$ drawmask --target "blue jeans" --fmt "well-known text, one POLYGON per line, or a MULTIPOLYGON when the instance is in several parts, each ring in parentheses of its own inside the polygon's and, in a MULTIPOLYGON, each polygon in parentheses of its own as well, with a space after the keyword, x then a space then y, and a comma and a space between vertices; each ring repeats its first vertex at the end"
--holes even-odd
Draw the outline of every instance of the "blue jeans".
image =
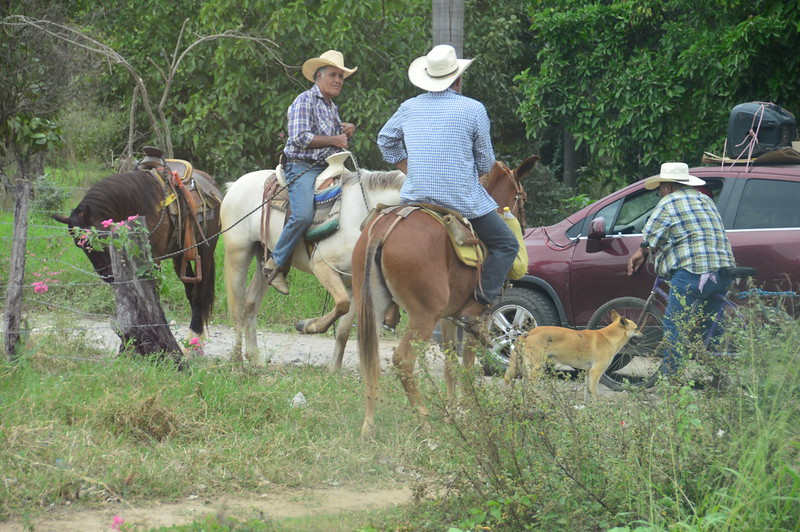
MULTIPOLYGON (((690 335, 690 330, 699 329, 700 341, 707 334, 717 313, 723 305, 723 300, 715 296, 719 294, 724 295, 733 280, 717 273, 716 280, 708 279, 701 292, 699 286, 701 276, 681 268, 673 274, 670 280, 669 298, 664 317, 664 334, 667 346, 663 356, 664 362, 662 373, 666 375, 672 375, 679 369, 683 355, 693 340, 699 339, 690 335)), ((713 346, 715 339, 720 336, 722 329, 718 326, 708 346, 713 346)))
POLYGON ((290 161, 285 165, 284 172, 288 187, 289 200, 291 212, 272 253, 272 257, 279 269, 287 266, 293 250, 300 239, 302 239, 312 224, 315 207, 314 201, 315 181, 317 176, 325 169, 325 165, 315 166, 308 163, 294 161, 290 161))
POLYGON ((483 264, 481 275, 481 284, 483 293, 476 289, 476 299, 481 303, 490 304, 498 297, 501 291, 519 249, 519 244, 514 234, 508 226, 494 210, 485 215, 469 220, 479 238, 489 248, 483 264))

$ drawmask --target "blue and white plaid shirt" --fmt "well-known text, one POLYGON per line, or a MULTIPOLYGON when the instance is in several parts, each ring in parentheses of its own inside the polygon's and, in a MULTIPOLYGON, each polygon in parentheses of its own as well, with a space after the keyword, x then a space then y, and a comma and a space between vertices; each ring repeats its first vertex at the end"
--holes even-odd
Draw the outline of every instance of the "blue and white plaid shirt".
POLYGON ((654 250, 654 260, 657 274, 662 277, 670 277, 673 270, 684 269, 697 275, 716 272, 722 267, 735 266, 735 260, 719 213, 713 200, 695 188, 686 187, 671 193, 661 199, 650 216, 643 229, 643 238, 654 250))
POLYGON ((332 101, 324 97, 316 84, 308 90, 298 95, 288 110, 288 138, 284 152, 289 159, 303 159, 313 161, 321 161, 333 154, 342 150, 337 147, 329 146, 318 148, 308 148, 315 135, 334 136, 342 133, 342 126, 337 107, 332 101))
POLYGON ((490 123, 484 105, 451 89, 440 92, 428 92, 403 102, 395 113, 380 131, 377 142, 384 159, 392 165, 408 159, 407 177, 401 190, 401 201, 405 203, 427 202, 437 204, 457 211, 467 218, 481 217, 497 208, 497 204, 479 182, 478 177, 491 169, 495 161, 490 135, 490 123))

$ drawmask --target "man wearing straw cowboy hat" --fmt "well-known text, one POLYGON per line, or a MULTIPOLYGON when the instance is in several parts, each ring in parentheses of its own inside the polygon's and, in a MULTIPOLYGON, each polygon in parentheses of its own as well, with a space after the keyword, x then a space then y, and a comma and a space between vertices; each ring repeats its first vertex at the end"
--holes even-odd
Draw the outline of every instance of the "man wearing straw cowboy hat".
POLYGON ((664 334, 668 343, 661 372, 669 376, 679 370, 681 355, 677 347, 681 338, 681 328, 688 325, 691 312, 700 312, 704 328, 710 327, 710 316, 716 315, 723 302, 713 295, 724 294, 732 281, 725 273, 725 268, 735 266, 735 260, 719 213, 713 200, 706 194, 696 188, 706 184, 702 179, 689 174, 688 166, 681 162, 662 163, 660 174, 646 179, 644 188, 651 190, 658 188, 662 197, 643 228, 643 242, 627 262, 628 275, 632 275, 651 254, 658 276, 670 279, 669 299, 664 316, 664 334))
POLYGON ((497 205, 479 181, 479 176, 490 171, 495 161, 490 135, 490 123, 484 105, 461 94, 462 74, 472 64, 473 59, 458 59, 454 47, 447 45, 436 45, 428 54, 413 61, 408 70, 409 81, 426 92, 404 102, 379 132, 378 144, 384 159, 406 173, 407 177, 401 189, 401 203, 433 203, 457 211, 469 220, 478 236, 485 244, 488 251, 481 273, 481 290, 476 290, 474 298, 457 313, 466 329, 481 336, 489 318, 488 307, 500 293, 518 250, 518 242, 512 232, 496 211, 497 205))
POLYGON ((267 282, 283 294, 289 294, 289 288, 284 275, 290 264, 292 251, 311 225, 314 213, 314 193, 315 179, 326 167, 325 159, 329 156, 348 148, 349 140, 355 132, 354 124, 341 121, 337 107, 332 100, 341 93, 344 79, 356 72, 357 67, 349 68, 345 66, 342 53, 335 50, 328 50, 320 56, 307 60, 302 67, 304 77, 315 84, 299 95, 288 109, 288 138, 284 152, 286 159, 284 170, 288 187, 291 212, 270 258, 265 266, 268 271, 267 282))

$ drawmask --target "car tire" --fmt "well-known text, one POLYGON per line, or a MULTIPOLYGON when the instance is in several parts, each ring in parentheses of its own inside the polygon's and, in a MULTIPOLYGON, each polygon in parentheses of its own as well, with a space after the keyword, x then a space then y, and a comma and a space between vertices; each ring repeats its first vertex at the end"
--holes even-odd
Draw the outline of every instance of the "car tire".
POLYGON ((548 297, 539 292, 521 287, 512 287, 504 292, 496 301, 491 309, 492 317, 489 328, 490 344, 484 352, 482 359, 484 371, 487 375, 501 375, 505 373, 512 350, 517 339, 521 334, 537 326, 546 325, 561 325, 555 306, 548 297))

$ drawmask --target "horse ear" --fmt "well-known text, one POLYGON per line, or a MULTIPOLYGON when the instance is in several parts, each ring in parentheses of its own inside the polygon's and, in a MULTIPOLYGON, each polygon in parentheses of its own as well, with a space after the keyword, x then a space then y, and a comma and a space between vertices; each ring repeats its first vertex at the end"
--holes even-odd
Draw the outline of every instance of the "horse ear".
POLYGON ((73 216, 75 217, 76 221, 75 225, 81 227, 87 227, 91 225, 91 208, 87 205, 83 205, 85 206, 80 206, 73 211, 73 216))
POLYGON ((541 158, 537 155, 533 155, 525 160, 519 167, 517 170, 517 180, 521 181, 523 176, 527 174, 539 160, 541 158))
POLYGON ((69 225, 69 218, 66 216, 58 214, 56 214, 51 217, 56 221, 65 224, 69 225))

